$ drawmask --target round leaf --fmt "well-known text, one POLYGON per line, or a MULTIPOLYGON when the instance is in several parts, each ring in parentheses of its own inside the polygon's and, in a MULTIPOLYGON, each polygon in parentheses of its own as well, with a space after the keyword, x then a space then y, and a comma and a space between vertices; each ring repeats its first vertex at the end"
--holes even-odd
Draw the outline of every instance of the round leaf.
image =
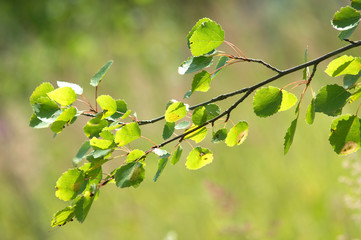
POLYGON ((187 109, 184 103, 180 102, 174 102, 176 103, 172 103, 167 109, 165 113, 165 120, 168 122, 175 122, 181 119, 186 116, 187 112, 187 109))
POLYGON ((358 25, 361 18, 360 12, 349 6, 340 9, 340 11, 336 12, 332 21, 332 24, 335 29, 342 31, 350 29, 358 25))
POLYGON ((96 101, 103 110, 103 117, 101 118, 105 118, 111 116, 115 113, 116 113, 117 109, 117 104, 116 102, 111 96, 107 95, 102 95, 98 97, 96 101))
POLYGON ((124 125, 118 132, 117 130, 115 137, 115 141, 118 145, 119 146, 123 146, 137 139, 141 136, 141 131, 139 127, 138 123, 134 122, 124 125))
POLYGON ((56 184, 56 197, 57 197, 62 200, 67 201, 75 198, 79 193, 83 191, 86 186, 86 184, 83 171, 80 170, 75 168, 76 169, 71 169, 64 173, 62 175, 57 181, 56 184))
POLYGON ((213 156, 212 152, 208 149, 199 147, 196 147, 190 152, 187 158, 186 165, 187 168, 193 170, 199 169, 206 165, 211 163, 213 160, 213 156))
POLYGON ((282 92, 281 90, 275 87, 269 86, 271 87, 263 88, 259 89, 255 94, 253 101, 253 108, 256 115, 260 117, 267 117, 272 115, 278 112, 281 106, 282 100, 282 92))
POLYGON ((315 111, 317 112, 321 112, 328 115, 333 116, 338 115, 340 111, 342 108, 346 103, 351 94, 342 87, 336 84, 332 85, 327 85, 321 88, 316 96, 315 101, 315 111))
POLYGON ((46 97, 48 92, 50 92, 54 90, 54 88, 51 83, 47 82, 40 84, 34 91, 30 97, 29 100, 31 105, 35 105, 33 104, 41 97, 46 97))
POLYGON ((227 136, 225 140, 225 143, 230 147, 241 144, 244 142, 248 135, 248 123, 244 121, 240 121, 240 122, 230 129, 227 136))
POLYGON ((197 107, 193 112, 192 117, 192 122, 196 125, 200 125, 204 124, 207 120, 207 115, 208 115, 205 107, 203 106, 199 106, 201 107, 197 107))
POLYGON ((47 94, 49 98, 55 101, 61 105, 62 106, 66 106, 70 105, 76 101, 77 97, 73 89, 69 87, 60 87, 62 88, 58 88, 48 93, 47 94))

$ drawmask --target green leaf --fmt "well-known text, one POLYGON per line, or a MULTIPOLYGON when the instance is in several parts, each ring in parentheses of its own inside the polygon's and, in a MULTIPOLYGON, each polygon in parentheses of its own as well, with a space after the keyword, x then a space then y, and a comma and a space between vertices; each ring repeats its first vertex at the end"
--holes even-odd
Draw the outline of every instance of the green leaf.
POLYGON ((248 123, 244 121, 239 121, 235 126, 230 129, 225 140, 226 145, 230 147, 241 144, 244 142, 248 135, 248 123))
POLYGON ((346 74, 343 79, 343 85, 345 89, 351 88, 358 80, 360 78, 361 74, 361 72, 358 72, 360 73, 356 75, 352 75, 346 74))
POLYGON ((70 105, 76 101, 77 97, 73 89, 69 87, 61 87, 63 88, 58 88, 52 91, 47 93, 48 97, 53 100, 60 104, 62 106, 66 106, 70 105))
POLYGON ((297 118, 291 122, 291 126, 288 129, 284 138, 284 154, 288 154, 287 153, 293 141, 295 132, 296 130, 297 122, 298 118, 297 118))
POLYGON ((181 75, 187 74, 201 70, 201 69, 209 67, 212 63, 213 57, 210 57, 201 56, 197 57, 190 57, 179 66, 181 67, 178 67, 178 73, 181 75))
POLYGON ((91 78, 90 85, 96 87, 98 86, 101 81, 102 80, 109 69, 113 62, 114 61, 110 60, 91 78))
POLYGON ((57 180, 56 185, 56 197, 57 197, 62 200, 67 201, 73 199, 80 193, 84 190, 86 186, 86 182, 85 180, 83 171, 80 170, 76 168, 68 170, 68 171, 63 173, 61 177, 57 180))
MULTIPOLYGON (((205 127, 203 127, 190 133, 185 136, 184 139, 190 139, 198 143, 202 141, 203 141, 207 134, 207 128, 205 127)), ((192 127, 185 131, 185 133, 186 133, 199 126, 192 126, 192 127)))
POLYGON ((306 116, 305 121, 306 119, 306 121, 309 125, 313 124, 315 116, 315 100, 313 97, 312 100, 310 104, 307 109, 306 116))
POLYGON ((94 198, 93 194, 89 191, 84 192, 84 196, 81 196, 75 200, 73 204, 75 205, 75 216, 78 221, 82 223, 85 219, 88 213, 93 202, 94 198))
POLYGON ((54 122, 59 115, 60 115, 61 111, 59 107, 54 101, 47 97, 39 97, 33 105, 33 110, 37 117, 41 120, 47 122, 54 122))
POLYGON ((220 128, 217 132, 213 133, 212 140, 213 143, 217 143, 226 139, 227 135, 227 129, 225 128, 221 129, 220 128))
POLYGON ((203 106, 199 106, 201 107, 197 107, 193 112, 192 117, 192 122, 196 125, 200 125, 204 124, 207 120, 208 115, 205 107, 203 106))
POLYGON ((278 110, 279 112, 288 110, 289 109, 293 106, 295 105, 298 100, 296 96, 288 91, 282 90, 282 100, 281 105, 279 110, 278 110))
POLYGON ((131 111, 132 110, 127 110, 124 115, 123 115, 121 119, 125 119, 126 118, 130 115, 131 111))
POLYGON ((348 101, 351 103, 357 100, 361 97, 361 87, 358 87, 353 94, 349 97, 348 101))
POLYGON ((333 27, 338 30, 342 31, 350 29, 358 25, 361 18, 361 16, 359 12, 353 8, 349 6, 347 6, 342 8, 341 7, 340 11, 336 12, 331 22, 333 27))
POLYGON ((329 76, 334 77, 347 74, 353 75, 357 75, 361 70, 361 59, 359 58, 355 58, 352 56, 343 55, 343 56, 337 58, 331 61, 328 65, 325 71, 329 76))
POLYGON ((205 106, 205 107, 207 114, 207 120, 210 120, 217 116, 221 113, 221 110, 219 106, 215 104, 209 104, 205 106))
POLYGON ((193 93, 192 90, 190 90, 186 92, 183 98, 186 99, 188 99, 192 94, 193 93))
POLYGON ((166 166, 169 159, 167 158, 159 158, 158 163, 158 168, 156 173, 153 179, 154 182, 156 182, 166 166))
POLYGON ((260 117, 267 117, 272 115, 278 112, 281 106, 282 100, 282 94, 283 92, 279 89, 275 87, 269 86, 271 87, 262 88, 256 91, 253 101, 253 108, 256 115, 260 117))
POLYGON ((211 163, 213 160, 213 156, 212 152, 208 149, 199 147, 196 147, 190 152, 187 158, 186 165, 187 168, 193 170, 199 169, 206 165, 211 163))
POLYGON ((342 40, 349 38, 353 33, 356 30, 357 26, 356 24, 356 26, 350 29, 346 30, 340 32, 338 36, 339 39, 342 40))
POLYGON ((93 137, 90 141, 90 145, 95 149, 101 149, 103 150, 108 149, 112 146, 113 142, 112 140, 100 139, 99 139, 95 137, 93 137))
POLYGON ((201 24, 197 23, 196 26, 189 39, 189 45, 193 56, 198 56, 206 54, 211 51, 215 49, 219 46, 224 42, 224 32, 219 24, 213 21, 208 19, 207 21, 201 20, 201 24))
POLYGON ((145 158, 145 156, 146 156, 144 151, 137 149, 132 150, 127 156, 126 161, 128 163, 136 161, 142 159, 140 158, 145 158))
POLYGON ((59 133, 62 131, 65 126, 65 125, 70 124, 70 123, 73 119, 77 113, 77 109, 74 107, 70 107, 62 112, 56 119, 54 123, 52 124, 50 128, 53 132, 58 134, 59 133))
POLYGON ((316 96, 315 103, 315 111, 317 112, 321 112, 327 115, 334 116, 335 116, 335 114, 339 113, 342 108, 346 103, 351 94, 342 87, 338 85, 334 84, 335 85, 327 85, 321 88, 316 96))
POLYGON ((46 97, 48 92, 50 92, 54 90, 54 88, 52 84, 48 82, 46 82, 41 84, 33 91, 33 92, 29 99, 31 105, 33 106, 36 101, 41 97, 46 97))
POLYGON ((51 124, 51 122, 45 122, 41 120, 37 117, 35 113, 33 113, 30 120, 29 126, 33 128, 46 128, 50 126, 51 124))
POLYGON ((199 20, 195 25, 188 34, 187 37, 187 45, 189 49, 190 47, 190 38, 196 30, 200 27, 202 23, 212 21, 211 19, 207 18, 203 18, 199 20))
POLYGON ((97 149, 92 152, 88 155, 90 156, 90 155, 94 157, 94 159, 109 157, 110 157, 111 154, 110 153, 115 150, 112 148, 110 149, 101 150, 103 149, 97 149))
MULTIPOLYGON (((128 111, 126 102, 123 100, 116 100, 116 107, 117 105, 116 111, 113 115, 112 114, 109 118, 115 121, 120 118, 124 116, 127 111, 128 111)), ((130 114, 130 110, 129 112, 128 116, 130 114)))
POLYGON ((184 129, 190 126, 191 122, 187 121, 183 121, 181 122, 175 126, 175 129, 180 130, 180 129, 184 129))
POLYGON ((68 206, 65 208, 55 213, 52 218, 51 225, 53 227, 66 225, 65 224, 68 222, 72 221, 75 214, 75 208, 72 206, 68 206))
POLYGON ((358 150, 360 146, 361 142, 361 119, 356 116, 346 115, 334 120, 332 124, 331 132, 330 134, 329 141, 333 148, 336 153, 340 155, 346 155, 354 152, 358 150))
POLYGON ((211 77, 212 79, 218 75, 219 73, 227 63, 228 59, 229 58, 225 56, 221 56, 216 66, 216 71, 213 73, 211 77))
POLYGON ((203 92, 207 92, 210 88, 211 76, 207 71, 203 70, 203 71, 195 75, 192 82, 192 87, 191 91, 193 92, 198 91, 203 92))
POLYGON ((99 134, 103 129, 104 128, 108 126, 108 122, 105 120, 98 117, 97 117, 88 121, 86 125, 85 125, 83 129, 85 134, 88 138, 97 137, 99 137, 99 134))
POLYGON ((133 186, 134 188, 138 187, 140 183, 144 180, 145 174, 145 170, 142 163, 140 162, 131 162, 119 168, 114 175, 116 184, 117 187, 122 188, 133 186))
POLYGON ((117 104, 116 102, 111 96, 107 95, 100 95, 96 100, 99 105, 103 110, 103 115, 102 119, 106 118, 113 115, 117 110, 117 104))
POLYGON ((184 103, 180 102, 174 102, 168 107, 165 113, 165 120, 168 122, 175 122, 181 119, 186 116, 187 112, 187 109, 184 103))
POLYGON ((73 159, 73 165, 76 167, 82 159, 86 156, 87 152, 91 149, 91 146, 89 141, 85 141, 81 146, 76 155, 73 159))
POLYGON ((179 161, 183 151, 183 147, 182 149, 181 145, 179 145, 176 150, 173 154, 170 161, 172 165, 174 165, 179 161))
POLYGON ((175 128, 175 123, 173 122, 166 122, 163 129, 163 135, 162 135, 164 140, 169 139, 167 138, 171 137, 174 132, 175 128))
POLYGON ((141 136, 141 131, 139 127, 138 123, 134 122, 124 125, 118 132, 117 130, 115 137, 115 141, 118 145, 119 146, 123 146, 137 139, 141 136))
POLYGON ((361 0, 351 0, 351 7, 352 7, 358 10, 361 10, 361 0))
POLYGON ((69 87, 72 88, 77 95, 82 95, 83 91, 83 88, 76 84, 67 82, 59 81, 57 81, 57 84, 59 88, 65 87, 69 87))

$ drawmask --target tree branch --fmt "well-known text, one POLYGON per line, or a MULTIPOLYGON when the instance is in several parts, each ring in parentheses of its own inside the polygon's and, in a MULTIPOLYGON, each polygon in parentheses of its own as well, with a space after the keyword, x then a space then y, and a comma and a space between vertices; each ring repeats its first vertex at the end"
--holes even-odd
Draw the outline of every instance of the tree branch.
MULTIPOLYGON (((316 65, 323 61, 332 57, 338 54, 357 47, 361 46, 361 40, 357 40, 359 41, 354 41, 350 44, 328 53, 320 57, 308 62, 296 66, 285 70, 280 70, 268 64, 261 60, 253 59, 246 59, 242 57, 234 57, 235 59, 239 59, 250 62, 254 62, 259 63, 269 68, 278 73, 278 74, 250 87, 240 89, 229 93, 223 94, 204 102, 190 107, 189 109, 192 110, 198 107, 226 99, 235 95, 241 94, 249 91, 250 89, 252 92, 256 89, 274 81, 284 76, 297 71, 313 65, 316 65)), ((166 117, 164 115, 150 120, 142 120, 138 121, 138 125, 144 125, 154 123, 158 121, 162 120, 166 117)))

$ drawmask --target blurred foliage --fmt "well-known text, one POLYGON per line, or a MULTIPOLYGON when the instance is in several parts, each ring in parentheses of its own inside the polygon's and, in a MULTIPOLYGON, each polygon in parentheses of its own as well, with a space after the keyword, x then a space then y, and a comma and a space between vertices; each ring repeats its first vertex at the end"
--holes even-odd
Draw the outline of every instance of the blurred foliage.
MULTIPOLYGON (((53 140, 49 131, 36 131, 28 127, 31 109, 27 100, 35 86, 44 81, 67 81, 86 86, 96 70, 111 58, 115 62, 99 90, 127 100, 131 108, 143 119, 154 117, 163 112, 166 102, 172 98, 181 99, 191 80, 177 74, 177 66, 190 55, 186 46, 186 35, 197 20, 203 17, 209 17, 220 23, 225 29, 227 40, 236 44, 248 56, 263 59, 282 69, 302 62, 304 49, 309 46, 309 59, 341 46, 336 31, 331 29, 330 20, 335 12, 344 3, 337 1, 293 1, 281 0, 273 1, 231 0, 227 1, 151 0, 96 1, 92 0, 34 1, 14 0, 0 2, 0 75, 0 101, 0 179, 2 194, 0 201, 0 227, 1 239, 97 239, 102 238, 145 239, 334 239, 339 235, 360 237, 361 227, 355 225, 343 202, 344 187, 337 179, 345 173, 338 157, 334 154, 327 141, 329 123, 325 117, 317 117, 313 127, 298 126, 293 148, 283 157, 282 144, 284 134, 293 116, 285 114, 267 120, 255 118, 250 101, 234 112, 233 120, 244 119, 251 123, 248 140, 238 148, 230 149, 220 144, 213 149, 215 156, 213 163, 201 170, 195 172, 184 169, 184 159, 166 172, 155 185, 148 174, 144 184, 137 191, 129 190, 123 191, 111 186, 104 189, 84 224, 71 224, 52 231, 49 223, 52 213, 65 206, 54 195, 54 184, 61 173, 71 167, 71 160, 83 139, 76 125, 53 140)), ((224 72, 213 86, 221 85, 208 94, 195 94, 190 101, 194 103, 265 78, 270 73, 257 66, 238 65, 224 72)), ((147 159, 147 171, 155 173, 157 162, 147 159)), ((314 83, 329 80, 321 70, 316 74, 314 83)), ((161 135, 160 125, 145 131, 161 135)), ((303 79, 301 73, 293 78, 303 79)))

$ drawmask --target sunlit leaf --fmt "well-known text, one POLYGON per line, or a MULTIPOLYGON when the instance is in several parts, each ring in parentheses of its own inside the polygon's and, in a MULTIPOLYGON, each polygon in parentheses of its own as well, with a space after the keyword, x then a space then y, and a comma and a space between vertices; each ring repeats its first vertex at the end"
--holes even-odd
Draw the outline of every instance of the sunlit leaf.
POLYGON ((145 174, 145 170, 143 166, 143 163, 139 162, 131 162, 119 168, 114 175, 116 184, 119 188, 123 188, 132 186, 134 187, 138 187, 140 183, 144 180, 145 174))
POLYGON ((95 149, 100 149, 105 150, 103 149, 108 149, 112 146, 113 142, 112 140, 103 139, 99 139, 95 137, 93 137, 90 141, 90 145, 95 149))
POLYGON ((110 60, 93 76, 90 82, 90 85, 95 87, 98 86, 98 85, 104 77, 107 72, 112 64, 113 62, 114 61, 110 60))
POLYGON ((337 58, 330 62, 327 67, 325 71, 329 76, 334 77, 347 74, 353 75, 357 75, 361 70, 361 60, 360 58, 356 58, 352 56, 343 55, 343 56, 337 58))
POLYGON ((50 129, 55 133, 60 133, 66 125, 70 123, 73 119, 77 113, 77 109, 74 107, 72 107, 65 110, 56 118, 55 122, 51 125, 50 129))
POLYGON ((127 163, 133 162, 137 160, 139 160, 144 157, 145 157, 145 152, 141 150, 137 149, 132 150, 129 154, 128 154, 126 159, 127 163))
POLYGON ((116 113, 117 109, 117 104, 116 102, 111 96, 107 95, 102 95, 98 97, 96 101, 103 110, 103 117, 101 118, 105 118, 111 116, 115 113, 116 113))
POLYGON ((358 87, 353 94, 349 97, 348 101, 351 103, 357 100, 361 97, 361 87, 358 87))
POLYGON ((184 103, 180 102, 174 102, 168 107, 165 113, 165 120, 168 122, 175 122, 181 119, 186 116, 187 112, 187 109, 184 103))
POLYGON ((244 142, 248 135, 248 123, 244 121, 239 121, 235 126, 230 129, 225 140, 226 145, 230 147, 241 144, 244 142))
POLYGON ((306 116, 305 120, 306 120, 307 123, 311 125, 312 124, 313 124, 315 116, 315 100, 313 97, 312 100, 307 109, 306 116))
MULTIPOLYGON (((190 139, 198 143, 202 141, 203 141, 207 134, 207 128, 205 127, 203 127, 190 133, 185 136, 184 139, 190 139)), ((185 133, 186 133, 199 126, 192 126, 192 127, 185 131, 185 133)))
POLYGON ((256 92, 254 96, 253 103, 253 108, 256 115, 260 117, 267 117, 272 115, 278 112, 281 106, 282 100, 282 91, 279 89, 275 87, 269 86, 271 87, 265 87, 258 90, 256 92))
POLYGON ((288 91, 282 90, 282 100, 281 105, 279 110, 278 110, 279 112, 288 110, 289 109, 293 106, 295 105, 298 100, 296 96, 288 91))
POLYGON ((329 141, 333 148, 336 153, 340 155, 346 155, 354 152, 358 150, 360 146, 361 142, 361 119, 354 115, 346 115, 334 120, 332 124, 330 136, 329 141))
POLYGON ((211 51, 215 49, 219 46, 224 42, 224 32, 220 25, 213 21, 208 19, 206 22, 202 18, 196 25, 194 30, 191 35, 189 39, 189 45, 193 56, 198 56, 206 54, 211 51))
POLYGON ((199 169, 203 167, 208 164, 210 164, 213 160, 213 156, 212 152, 208 149, 200 147, 196 147, 190 152, 187 158, 186 165, 187 168, 193 170, 199 169))
POLYGON ((69 87, 61 87, 63 88, 58 88, 52 91, 47 93, 48 97, 53 100, 60 104, 62 106, 66 106, 70 105, 76 101, 77 97, 73 89, 69 87))
POLYGON ((210 88, 211 76, 207 71, 203 70, 203 71, 195 75, 192 82, 192 87, 191 91, 193 92, 198 91, 203 92, 207 92, 210 88))
POLYGON ((213 57, 210 57, 200 56, 198 57, 191 57, 189 58, 180 65, 180 67, 178 67, 178 72, 181 76, 182 75, 198 71, 204 68, 209 67, 212 63, 213 57))
POLYGON ((83 88, 76 84, 62 81, 57 81, 57 84, 59 88, 66 87, 68 87, 72 88, 77 95, 82 95, 83 91, 83 88))
MULTIPOLYGON (((130 114, 130 110, 128 114, 127 110, 128 111, 126 102, 123 100, 119 100, 121 99, 117 100, 116 101, 116 107, 117 105, 116 112, 114 114, 109 117, 111 119, 115 121, 116 120, 123 117, 127 112, 128 116, 130 114)), ((127 117, 127 116, 123 118, 123 119, 127 117)))
POLYGON ((62 200, 67 201, 75 198, 79 193, 83 191, 86 186, 86 182, 85 180, 83 171, 75 168, 74 169, 67 170, 69 171, 63 173, 61 177, 57 180, 56 185, 56 197, 57 197, 62 200))
POLYGON ((315 103, 315 111, 317 112, 321 112, 328 115, 333 116, 337 115, 340 111, 339 111, 346 103, 351 94, 342 87, 338 85, 334 84, 335 85, 327 85, 321 88, 316 96, 315 103))
POLYGON ((349 6, 347 6, 342 8, 341 7, 340 11, 336 12, 331 22, 333 27, 338 30, 342 31, 350 29, 358 25, 361 18, 360 12, 349 6))
POLYGON ((183 147, 182 149, 181 145, 179 145, 176 150, 173 154, 170 161, 171 161, 171 164, 174 165, 179 161, 183 151, 183 147))
POLYGON ((51 225, 53 227, 66 225, 65 224, 68 222, 72 221, 75 214, 75 208, 72 206, 68 206, 65 208, 55 213, 52 218, 51 225))
POLYGON ((40 84, 33 92, 29 99, 31 105, 35 105, 33 104, 41 97, 46 97, 48 93, 54 90, 54 88, 52 84, 48 82, 43 82, 45 83, 40 84))
POLYGON ((295 132, 296 130, 297 122, 298 118, 297 118, 291 122, 291 125, 287 130, 286 134, 284 138, 284 154, 287 154, 291 145, 293 141, 295 132))
POLYGON ((83 129, 86 136, 89 138, 95 137, 99 137, 99 134, 103 129, 104 128, 108 126, 108 122, 105 120, 97 117, 88 121, 86 125, 85 125, 83 129))
POLYGON ((134 122, 124 125, 118 132, 117 130, 115 137, 115 141, 118 145, 119 146, 123 146, 137 139, 141 136, 141 131, 139 127, 138 123, 134 122))

